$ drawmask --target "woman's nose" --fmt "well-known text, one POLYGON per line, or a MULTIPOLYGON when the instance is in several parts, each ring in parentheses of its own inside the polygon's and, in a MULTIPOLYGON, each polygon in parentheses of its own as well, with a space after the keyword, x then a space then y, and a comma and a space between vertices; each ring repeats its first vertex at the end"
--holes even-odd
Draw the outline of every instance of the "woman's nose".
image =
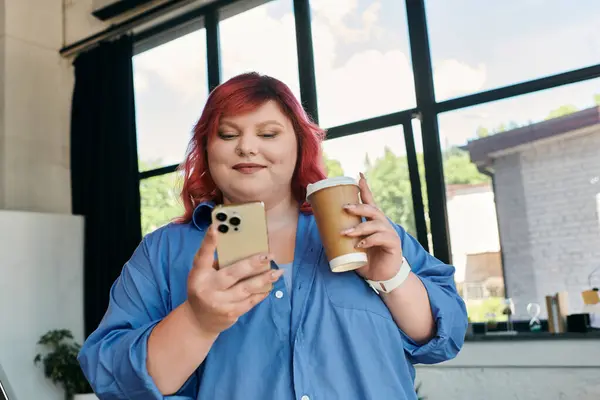
POLYGON ((243 157, 247 156, 256 155, 258 151, 257 148, 258 148, 255 135, 244 134, 239 137, 237 148, 236 146, 236 152, 239 156, 243 157))

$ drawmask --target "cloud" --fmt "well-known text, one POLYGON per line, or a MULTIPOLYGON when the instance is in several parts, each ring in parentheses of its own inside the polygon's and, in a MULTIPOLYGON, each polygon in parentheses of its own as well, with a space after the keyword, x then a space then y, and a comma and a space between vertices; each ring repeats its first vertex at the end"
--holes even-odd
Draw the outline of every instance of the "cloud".
MULTIPOLYGON (((146 89, 151 79, 158 79, 188 100, 195 99, 202 90, 207 91, 206 56, 206 39, 204 29, 186 35, 140 54, 134 57, 134 70, 137 78, 142 78, 141 90, 146 89)), ((138 84, 136 81, 136 90, 138 84)))
MULTIPOLYGON (((312 27, 320 123, 325 128, 415 107, 415 96, 412 69, 409 56, 398 49, 384 51, 374 48, 356 51, 339 64, 339 51, 353 48, 348 43, 362 41, 361 48, 365 47, 367 38, 384 28, 380 21, 381 2, 374 2, 359 14, 357 0, 347 0, 342 8, 338 0, 316 0, 311 2, 314 14, 312 27)), ((220 25, 220 39, 223 80, 240 73, 253 70, 276 77, 286 83, 299 98, 299 87, 294 18, 290 0, 288 12, 275 18, 270 12, 271 2, 223 21, 220 25)), ((205 34, 203 29, 139 55, 135 59, 136 89, 143 93, 138 106, 142 110, 154 97, 163 96, 166 107, 181 108, 186 99, 204 98, 206 90, 206 69, 205 34), (157 80, 164 84, 162 88, 155 84, 157 80)), ((170 110, 163 107, 158 113, 154 109, 144 112, 143 119, 148 119, 140 130, 140 135, 148 140, 140 140, 141 154, 151 154, 155 157, 161 153, 170 160, 183 157, 182 144, 189 136, 189 127, 202 110, 191 108, 174 116, 170 110), (179 124, 169 129, 164 119, 175 118, 179 124), (168 129, 169 137, 164 136, 168 129)), ((387 144, 397 153, 404 153, 402 129, 396 127, 376 134, 366 134, 345 140, 354 147, 350 150, 332 149, 330 145, 328 151, 333 158, 343 158, 343 168, 354 171, 361 170, 365 152, 373 159, 381 155, 387 144), (397 143, 388 143, 397 139, 397 143)), ((456 60, 443 62, 435 69, 436 89, 438 94, 468 93, 478 88, 485 79, 485 66, 471 67, 456 60)))
POLYGON ((224 81, 240 73, 254 71, 269 75, 281 80, 289 86, 296 96, 300 96, 294 20, 292 13, 288 13, 278 20, 268 16, 268 4, 250 10, 220 23, 220 37, 222 72, 224 81))
POLYGON ((477 92, 483 88, 487 77, 486 66, 482 63, 478 64, 477 67, 472 67, 455 59, 444 60, 436 64, 434 70, 434 86, 437 99, 447 99, 477 92))
POLYGON ((332 25, 342 25, 345 18, 354 13, 358 6, 358 0, 346 0, 341 8, 339 0, 311 0, 311 9, 314 14, 328 21, 332 25))
POLYGON ((335 0, 318 0, 311 2, 311 6, 314 17, 314 21, 321 21, 327 25, 329 30, 341 41, 348 43, 357 43, 366 42, 374 36, 378 36, 382 33, 382 29, 378 25, 379 15, 381 8, 381 2, 377 1, 371 4, 360 14, 356 13, 358 5, 357 0, 349 0, 344 3, 344 7, 340 7, 340 2, 335 0), (350 22, 355 22, 360 26, 356 27, 350 26, 350 22))

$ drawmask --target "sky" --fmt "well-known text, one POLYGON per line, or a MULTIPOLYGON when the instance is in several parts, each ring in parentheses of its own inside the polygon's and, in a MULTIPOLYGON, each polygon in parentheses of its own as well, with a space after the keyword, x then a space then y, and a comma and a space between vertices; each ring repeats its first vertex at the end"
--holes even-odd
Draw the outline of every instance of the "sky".
MULTIPOLYGON (((428 0, 426 4, 436 99, 440 101, 600 63, 600 36, 596 33, 600 20, 600 2, 596 0, 578 0, 576 4, 562 0, 509 0, 490 2, 475 0, 428 0)), ((325 128, 415 107, 415 96, 404 2, 396 0, 345 0, 342 8, 340 0, 311 0, 313 37, 320 125, 325 128)), ((177 163, 183 159, 192 128, 199 117, 208 94, 206 67, 205 31, 200 30, 135 56, 134 66, 139 158, 144 161, 160 160, 159 166, 177 163)), ((292 0, 274 0, 264 5, 220 22, 223 79, 252 70, 279 78, 299 97, 299 88, 292 0)), ((593 95, 600 92, 600 78, 590 81, 438 115, 442 146, 462 145, 474 137, 477 126, 492 129, 511 120, 520 124, 543 120, 551 110, 570 103, 580 109, 593 106, 593 95)), ((355 177, 362 169, 366 153, 372 161, 381 156, 386 146, 399 155, 405 153, 402 127, 393 127, 324 142, 324 149, 328 156, 340 161, 346 174, 355 177)), ((422 149, 418 120, 413 122, 418 152, 422 149)))

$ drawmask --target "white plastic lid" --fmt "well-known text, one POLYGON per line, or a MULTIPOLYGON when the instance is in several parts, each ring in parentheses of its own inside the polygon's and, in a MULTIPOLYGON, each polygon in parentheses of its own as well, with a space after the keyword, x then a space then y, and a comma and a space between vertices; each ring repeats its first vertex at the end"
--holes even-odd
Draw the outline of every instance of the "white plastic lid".
POLYGON ((358 252, 354 253, 351 253, 336 257, 329 262, 331 271, 335 273, 351 271, 360 268, 368 263, 368 259, 366 253, 362 252, 358 252))
POLYGON ((334 177, 325 179, 309 185, 307 187, 307 196, 306 194, 307 199, 312 194, 317 191, 327 188, 342 185, 352 185, 359 186, 356 180, 350 177, 342 176, 334 177))

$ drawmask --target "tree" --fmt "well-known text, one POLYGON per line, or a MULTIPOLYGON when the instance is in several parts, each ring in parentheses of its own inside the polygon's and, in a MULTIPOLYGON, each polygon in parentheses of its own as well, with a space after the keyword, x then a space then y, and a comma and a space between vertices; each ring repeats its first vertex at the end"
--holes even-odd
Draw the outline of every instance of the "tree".
POLYGON ((327 172, 328 177, 332 177, 343 176, 344 172, 340 162, 338 160, 330 159, 328 157, 325 153, 323 156, 326 170, 327 172))
MULTIPOLYGON (((177 172, 144 179, 140 181, 141 215, 142 233, 145 235, 170 222, 175 218, 183 214, 183 206, 179 199, 180 185, 177 178, 177 172)), ((157 168, 159 164, 150 165, 146 163, 140 163, 140 170, 147 170, 157 168)))
POLYGON ((387 146, 384 151, 384 156, 372 162, 371 167, 366 169, 365 173, 376 202, 383 212, 392 220, 400 225, 410 233, 415 235, 416 231, 411 191, 411 186, 409 178, 406 156, 396 156, 387 146))
POLYGON ((372 168, 372 163, 371 161, 368 153, 365 154, 364 165, 364 170, 368 170, 368 169, 372 168))
POLYGON ((564 116, 575 112, 578 111, 577 107, 576 107, 572 105, 564 105, 560 107, 551 111, 545 119, 546 120, 547 120, 564 116))
MULTIPOLYGON (((383 157, 372 162, 366 170, 366 175, 378 206, 391 219, 400 225, 412 235, 416 237, 416 229, 412 196, 412 191, 409 177, 407 157, 395 155, 390 149, 386 148, 383 157)), ((476 167, 470 160, 467 152, 457 147, 452 147, 443 153, 443 161, 446 184, 477 184, 491 181, 489 177, 479 172, 476 167)), ((426 210, 428 207, 428 200, 426 188, 424 161, 422 154, 416 154, 424 206, 426 210)))
POLYGON ((482 126, 479 126, 476 130, 476 137, 479 138, 483 138, 489 136, 490 133, 489 133, 488 129, 482 126))
POLYGON ((444 160, 444 172, 446 184, 477 184, 491 181, 489 177, 479 172, 475 164, 471 162, 470 158, 467 152, 457 147, 455 147, 450 149, 446 152, 447 156, 444 160))

